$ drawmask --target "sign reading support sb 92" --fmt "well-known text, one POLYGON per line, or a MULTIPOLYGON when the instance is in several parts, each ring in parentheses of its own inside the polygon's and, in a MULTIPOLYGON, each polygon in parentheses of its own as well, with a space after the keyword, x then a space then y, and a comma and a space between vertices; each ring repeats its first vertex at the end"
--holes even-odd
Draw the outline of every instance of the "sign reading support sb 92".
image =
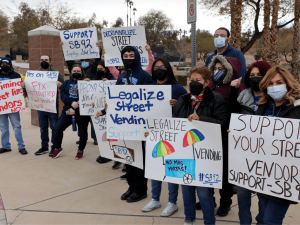
POLYGON ((197 21, 197 0, 187 0, 187 23, 189 24, 193 23, 197 21))
POLYGON ((89 28, 85 28, 69 30, 60 31, 60 36, 61 40, 63 43, 63 47, 64 57, 66 61, 80 59, 100 58, 99 57, 99 48, 95 45, 98 40, 96 27, 91 27, 89 28))
POLYGON ((142 26, 137 26, 135 27, 127 27, 109 28, 101 30, 104 49, 105 49, 105 66, 123 66, 123 63, 121 53, 124 47, 128 46, 132 46, 136 47, 139 52, 142 65, 149 65, 148 53, 145 47, 146 45, 146 41, 145 28, 142 26))

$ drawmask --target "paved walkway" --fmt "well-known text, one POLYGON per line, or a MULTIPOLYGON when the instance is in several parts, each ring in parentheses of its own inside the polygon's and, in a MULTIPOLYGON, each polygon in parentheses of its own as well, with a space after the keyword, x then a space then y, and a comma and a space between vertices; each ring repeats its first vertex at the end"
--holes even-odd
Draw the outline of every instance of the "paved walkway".
MULTIPOLYGON (((128 186, 125 181, 118 178, 122 175, 121 169, 111 170, 112 162, 101 165, 97 163, 96 159, 99 155, 98 147, 94 145, 91 139, 88 140, 84 158, 80 160, 75 160, 77 135, 70 128, 65 132, 63 144, 65 151, 58 159, 51 159, 47 155, 35 156, 34 152, 40 148, 39 128, 30 124, 30 108, 21 113, 23 136, 29 154, 24 156, 19 154, 12 129, 11 134, 12 152, 0 155, 0 225, 7 224, 125 224, 183 224, 183 206, 181 190, 178 197, 178 203, 179 211, 169 218, 160 217, 161 212, 167 203, 168 196, 167 185, 163 183, 162 200, 161 198, 162 208, 144 214, 140 209, 151 199, 151 186, 148 182, 148 198, 136 203, 128 203, 120 200, 120 196, 127 190, 128 186)), ((227 217, 217 217, 217 224, 238 224, 238 211, 236 194, 233 198, 232 209, 227 217)), ((300 224, 299 205, 292 205, 289 210, 285 220, 285 224, 300 224)), ((252 210, 254 218, 257 214, 257 198, 254 194, 252 210)), ((197 211, 198 224, 203 224, 202 211, 197 211)), ((215 195, 219 200, 219 194, 215 195)))

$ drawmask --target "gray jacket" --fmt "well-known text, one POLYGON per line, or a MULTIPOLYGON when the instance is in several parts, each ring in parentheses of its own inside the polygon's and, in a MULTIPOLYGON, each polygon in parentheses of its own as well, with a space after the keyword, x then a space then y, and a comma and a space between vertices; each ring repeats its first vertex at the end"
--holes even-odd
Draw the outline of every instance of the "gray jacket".
POLYGON ((253 94, 252 88, 248 88, 244 90, 240 93, 240 94, 237 99, 237 102, 240 104, 241 108, 242 114, 254 114, 254 110, 255 108, 253 94), (248 113, 251 112, 253 113, 248 113))

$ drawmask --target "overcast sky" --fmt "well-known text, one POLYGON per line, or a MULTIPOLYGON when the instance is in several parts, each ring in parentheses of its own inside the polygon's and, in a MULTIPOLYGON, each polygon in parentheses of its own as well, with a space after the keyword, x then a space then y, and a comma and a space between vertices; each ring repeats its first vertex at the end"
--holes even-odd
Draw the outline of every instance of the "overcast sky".
MULTIPOLYGON (((77 11, 79 16, 86 17, 90 17, 94 11, 97 16, 98 20, 102 21, 103 18, 108 21, 110 26, 119 16, 123 19, 125 26, 127 25, 126 19, 127 11, 127 6, 124 0, 59 0, 62 2, 66 2, 77 11)), ((187 0, 132 0, 134 3, 133 8, 137 8, 136 17, 137 22, 138 17, 144 15, 151 9, 161 10, 170 18, 175 29, 182 29, 189 30, 191 26, 187 24, 187 0)), ((230 19, 220 16, 213 16, 198 5, 197 10, 197 23, 196 25, 197 29, 202 29, 209 30, 212 34, 219 26, 224 26, 230 29, 230 19)), ((0 0, 2 1, 6 1, 6 5, 12 8, 14 8, 13 2, 19 3, 23 1, 28 3, 31 6, 41 1, 39 0, 0 0)), ((243 24, 242 29, 247 28, 249 24, 243 24)), ((132 25, 133 23, 133 14, 132 16, 132 25)), ((259 26, 262 27, 262 24, 259 26)))

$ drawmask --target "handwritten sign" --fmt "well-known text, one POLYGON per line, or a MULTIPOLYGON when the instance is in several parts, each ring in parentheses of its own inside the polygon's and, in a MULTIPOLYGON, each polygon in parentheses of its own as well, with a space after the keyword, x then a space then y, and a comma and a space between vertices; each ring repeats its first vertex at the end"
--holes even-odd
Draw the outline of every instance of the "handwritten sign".
POLYGON ((57 90, 57 82, 59 71, 27 71, 25 79, 25 84, 29 102, 31 108, 36 110, 48 112, 55 113, 57 112, 56 108, 57 90))
POLYGON ((244 115, 236 114, 232 114, 230 123, 229 144, 229 182, 253 191, 293 201, 300 202, 300 175, 299 171, 300 159, 300 143, 299 139, 300 133, 300 125, 299 120, 270 117, 244 115))
POLYGON ((91 116, 93 123, 98 142, 99 151, 101 156, 116 161, 136 167, 143 169, 143 160, 142 141, 119 141, 115 139, 111 139, 107 138, 107 131, 106 133, 107 125, 107 120, 106 116, 99 117, 91 116))
POLYGON ((79 91, 80 111, 80 115, 96 115, 97 111, 99 111, 103 110, 105 106, 105 102, 106 90, 109 85, 114 85, 116 82, 116 80, 108 80, 104 82, 99 80, 100 81, 78 81, 79 91), (93 102, 95 104, 94 109, 92 106, 93 102))
POLYGON ((157 118, 147 118, 147 129, 149 133, 146 142, 146 168, 145 177, 151 179, 186 185, 218 188, 222 188, 222 165, 223 159, 221 133, 220 125, 197 121, 190 122, 186 119, 176 118, 169 118, 157 117, 157 118))
POLYGON ((16 79, 4 80, 0 81, 0 114, 6 114, 23 111, 26 110, 25 102, 24 101, 23 92, 21 86, 21 77, 20 79, 16 79))
POLYGON ((122 58, 121 53, 124 47, 128 46, 132 46, 136 47, 140 54, 141 64, 144 65, 149 65, 148 53, 145 47, 147 42, 146 41, 145 28, 142 26, 137 26, 135 27, 126 27, 110 28, 106 28, 101 30, 104 49, 105 49, 105 66, 123 66, 122 58))
POLYGON ((98 41, 97 35, 97 31, 96 27, 91 27, 89 28, 83 28, 79 29, 67 30, 60 31, 60 36, 61 40, 63 43, 63 47, 64 57, 66 61, 80 59, 100 58, 99 49, 96 45, 97 40, 98 41))
POLYGON ((106 100, 108 104, 107 117, 107 124, 108 122, 107 131, 108 137, 113 139, 114 138, 120 140, 145 140, 144 134, 146 127, 146 118, 149 117, 161 116, 170 117, 172 116, 172 109, 169 102, 171 98, 171 86, 166 84, 163 88, 157 85, 123 85, 119 86, 108 86, 107 91, 106 100))

